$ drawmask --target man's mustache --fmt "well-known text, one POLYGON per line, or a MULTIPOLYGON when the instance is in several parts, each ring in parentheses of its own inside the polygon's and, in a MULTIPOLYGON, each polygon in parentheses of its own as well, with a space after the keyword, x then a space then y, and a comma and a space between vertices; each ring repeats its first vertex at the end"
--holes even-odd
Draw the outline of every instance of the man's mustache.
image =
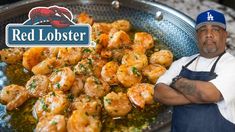
POLYGON ((206 44, 211 43, 216 44, 216 42, 214 40, 208 39, 206 40, 205 40, 203 44, 205 45, 206 44))

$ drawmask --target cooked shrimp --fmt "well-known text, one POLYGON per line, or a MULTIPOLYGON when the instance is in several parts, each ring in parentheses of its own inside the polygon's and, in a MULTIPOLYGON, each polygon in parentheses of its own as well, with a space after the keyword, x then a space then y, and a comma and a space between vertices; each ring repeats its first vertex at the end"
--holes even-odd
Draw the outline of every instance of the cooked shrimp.
POLYGON ((124 93, 119 92, 119 93, 112 92, 108 94, 104 97, 103 102, 104 100, 104 107, 107 112, 112 116, 116 117, 120 116, 124 116, 130 112, 132 108, 132 106, 126 94, 124 93))
POLYGON ((46 48, 43 52, 43 54, 45 57, 49 57, 49 58, 53 57, 57 57, 58 51, 59 53, 59 48, 57 47, 50 47, 46 48))
POLYGON ((160 51, 153 53, 150 57, 150 63, 153 64, 159 64, 166 67, 169 67, 173 61, 173 55, 171 51, 167 50, 160 50, 160 51))
POLYGON ((94 21, 92 17, 86 13, 84 12, 80 13, 77 17, 77 23, 82 24, 80 23, 84 24, 87 24, 92 25, 94 21))
POLYGON ((3 88, 0 94, 0 100, 1 100, 8 105, 6 105, 7 110, 11 110, 10 111, 18 107, 24 103, 29 97, 29 93, 28 92, 24 87, 13 84, 8 86, 7 86, 3 88))
POLYGON ((166 69, 166 68, 158 64, 153 65, 151 64, 147 66, 142 70, 143 75, 148 77, 148 78, 151 82, 151 83, 155 84, 159 77, 165 73, 166 69))
POLYGON ((110 37, 111 39, 114 34, 115 33, 119 31, 121 31, 115 28, 111 28, 108 34, 110 40, 110 37))
POLYGON ((89 56, 87 57, 89 58, 84 59, 79 62, 78 63, 74 68, 74 72, 78 75, 88 75, 86 76, 94 75, 98 77, 102 76, 101 75, 101 70, 103 66, 104 66, 107 61, 104 58, 103 60, 99 54, 93 54, 89 56))
POLYGON ((48 115, 59 114, 63 114, 64 110, 68 107, 69 103, 69 102, 66 95, 61 91, 54 91, 49 93, 45 96, 42 97, 38 99, 33 107, 33 116, 37 119, 38 119, 43 116, 48 115))
POLYGON ((58 52, 57 58, 63 60, 66 65, 70 65, 77 64, 79 60, 80 62, 82 55, 82 53, 81 48, 77 48, 73 47, 74 48, 60 48, 58 52))
POLYGON ((114 21, 112 24, 112 27, 118 29, 118 30, 122 30, 126 32, 129 31, 130 31, 131 27, 131 25, 129 21, 127 20, 116 20, 118 21, 114 21))
POLYGON ((117 73, 117 77, 118 79, 121 83, 122 84, 126 87, 130 87, 137 83, 140 83, 142 78, 142 75, 141 74, 136 67, 132 66, 123 65, 119 66, 117 73))
POLYGON ((81 48, 82 52, 82 59, 86 59, 87 58, 92 54, 96 54, 95 48, 91 47, 87 47, 85 48, 81 48))
POLYGON ((147 49, 144 48, 144 45, 138 44, 133 44, 131 47, 134 52, 145 54, 145 53, 147 49))
POLYGON ((52 84, 53 90, 57 90, 66 91, 70 89, 73 84, 75 79, 75 75, 73 71, 68 67, 64 67, 64 68, 54 70, 54 72, 50 75, 49 80, 50 80, 52 84))
POLYGON ((141 108, 144 108, 145 104, 152 104, 153 102, 154 87, 155 86, 147 83, 140 83, 142 84, 137 84, 128 89, 128 90, 127 94, 131 102, 133 102, 133 103, 141 108))
POLYGON ((101 73, 102 67, 108 62, 104 59, 103 59, 99 56, 93 56, 92 58, 92 56, 88 58, 89 62, 92 63, 92 68, 94 76, 99 77, 101 77, 101 73))
POLYGON ((72 110, 77 110, 75 109, 79 110, 82 109, 89 115, 95 116, 99 116, 101 113, 100 114, 102 106, 101 100, 97 98, 93 98, 88 96, 84 94, 85 95, 80 95, 79 97, 75 99, 71 106, 72 106, 72 110))
POLYGON ((96 41, 98 45, 99 44, 102 45, 103 48, 106 48, 108 44, 109 38, 108 34, 104 34, 104 33, 100 35, 96 41))
POLYGON ((36 65, 32 67, 32 72, 37 75, 38 74, 44 75, 48 74, 52 72, 54 67, 56 66, 56 58, 54 57, 50 58, 48 58, 42 61, 36 65))
POLYGON ((35 75, 33 76, 32 76, 28 82, 27 81, 25 88, 26 86, 26 88, 29 92, 29 94, 33 97, 41 97, 47 94, 49 91, 48 84, 49 86, 49 78, 48 80, 47 76, 43 75, 35 75))
POLYGON ((131 53, 131 50, 127 48, 123 48, 121 49, 113 49, 111 50, 112 54, 112 60, 114 60, 120 62, 121 62, 122 59, 124 55, 129 53, 130 51, 131 53))
POLYGON ((110 88, 108 84, 104 81, 101 79, 99 79, 93 76, 92 76, 88 78, 87 79, 84 86, 85 90, 85 92, 88 96, 93 97, 98 97, 98 98, 102 97, 107 94, 110 90, 110 88))
POLYGON ((109 41, 109 43, 107 47, 109 49, 114 49, 123 47, 128 46, 132 45, 131 44, 131 41, 129 36, 126 32, 122 31, 117 31, 119 32, 115 32, 111 37, 109 41))
POLYGON ((40 120, 37 125, 35 131, 38 132, 66 132, 66 121, 64 116, 62 115, 50 115, 48 116, 47 116, 40 118, 40 120))
POLYGON ((71 116, 68 120, 67 125, 67 131, 70 132, 100 132, 101 130, 101 121, 97 119, 92 116, 90 116, 83 110, 77 110, 73 111, 73 112, 71 116))
POLYGON ((25 53, 24 51, 23 57, 23 61, 22 63, 25 68, 29 70, 31 70, 33 66, 37 65, 40 62, 44 59, 45 59, 45 56, 43 55, 43 51, 47 49, 46 48, 40 47, 34 47, 36 48, 32 48, 28 49, 25 53))
POLYGON ((93 40, 96 42, 95 51, 96 53, 100 54, 103 49, 107 47, 109 39, 109 36, 108 35, 103 33, 104 34, 100 34, 102 35, 98 36, 96 40, 93 40))
POLYGON ((22 61, 24 50, 25 52, 24 48, 6 48, 8 49, 4 49, 0 50, 1 61, 5 62, 9 64, 13 64, 18 63, 22 61))
POLYGON ((110 58, 112 57, 112 50, 111 50, 104 48, 106 49, 102 49, 100 54, 102 58, 107 58, 105 59, 110 58))
POLYGON ((74 82, 70 90, 71 90, 71 92, 74 97, 78 97, 80 93, 82 93, 84 90, 84 83, 82 79, 82 77, 76 77, 74 82))
POLYGON ((78 63, 78 64, 74 66, 74 72, 78 75, 82 75, 89 76, 93 74, 92 67, 92 60, 90 59, 86 59, 88 58, 84 59, 79 62, 78 63))
POLYGON ((149 34, 145 32, 137 32, 139 33, 135 33, 134 40, 134 44, 137 45, 143 45, 144 49, 149 49, 153 47, 154 47, 154 40, 151 34, 149 34))
POLYGON ((144 67, 148 65, 148 60, 146 55, 142 53, 132 52, 131 52, 127 53, 127 54, 123 56, 122 60, 122 64, 128 65, 129 66, 133 66, 137 68, 138 70, 142 70, 143 68, 144 67))
POLYGON ((107 23, 94 23, 92 26, 92 40, 96 40, 100 35, 104 33, 104 34, 108 34, 111 28, 111 24, 107 23))
POLYGON ((116 73, 117 73, 117 70, 119 66, 117 62, 113 61, 111 61, 107 63, 102 67, 101 74, 102 79, 107 82, 107 83, 111 85, 115 85, 118 84, 119 81, 118 81, 116 73))

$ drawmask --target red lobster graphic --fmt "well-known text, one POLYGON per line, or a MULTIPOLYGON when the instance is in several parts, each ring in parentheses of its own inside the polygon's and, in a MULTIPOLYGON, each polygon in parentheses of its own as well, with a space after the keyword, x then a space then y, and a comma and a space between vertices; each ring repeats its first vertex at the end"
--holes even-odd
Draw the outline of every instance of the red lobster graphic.
POLYGON ((32 23, 34 23, 34 19, 37 18, 42 17, 49 21, 51 25, 57 28, 63 28, 67 27, 72 24, 72 16, 71 12, 67 9, 63 7, 53 6, 49 7, 37 7, 32 9, 29 13, 29 17, 32 21, 32 23))

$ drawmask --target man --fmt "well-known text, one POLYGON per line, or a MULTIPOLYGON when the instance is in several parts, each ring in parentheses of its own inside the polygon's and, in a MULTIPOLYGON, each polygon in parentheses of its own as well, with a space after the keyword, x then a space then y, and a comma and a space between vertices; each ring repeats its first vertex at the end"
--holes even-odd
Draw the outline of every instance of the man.
POLYGON ((156 84, 154 94, 155 100, 168 105, 173 105, 172 126, 171 131, 174 132, 235 132, 235 58, 230 54, 225 51, 226 45, 226 39, 227 35, 225 18, 223 14, 214 10, 208 10, 198 15, 195 28, 197 33, 199 54, 193 55, 189 57, 184 57, 174 62, 166 73, 160 77, 156 84))

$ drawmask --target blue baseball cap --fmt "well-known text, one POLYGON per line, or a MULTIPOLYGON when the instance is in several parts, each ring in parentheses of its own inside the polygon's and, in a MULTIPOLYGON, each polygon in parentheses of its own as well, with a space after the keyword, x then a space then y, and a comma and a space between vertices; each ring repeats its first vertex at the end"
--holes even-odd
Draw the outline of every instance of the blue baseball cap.
POLYGON ((224 14, 214 10, 208 10, 206 11, 201 13, 197 16, 195 29, 197 30, 198 29, 203 26, 207 24, 210 24, 217 25, 226 30, 226 23, 225 19, 224 14))

